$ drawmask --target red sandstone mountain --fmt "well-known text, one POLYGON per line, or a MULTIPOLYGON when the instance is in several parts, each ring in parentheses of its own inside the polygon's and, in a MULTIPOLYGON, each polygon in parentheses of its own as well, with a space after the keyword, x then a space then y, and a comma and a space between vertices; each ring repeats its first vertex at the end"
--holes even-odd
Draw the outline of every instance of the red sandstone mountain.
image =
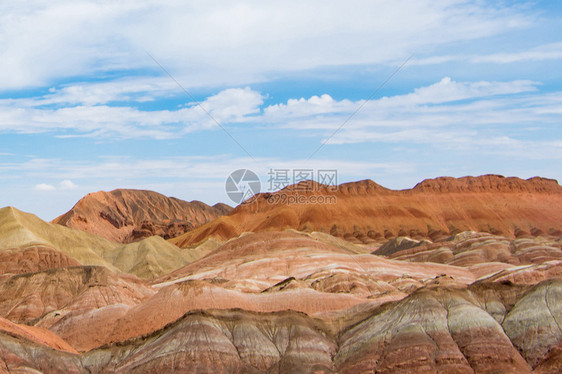
POLYGON ((446 177, 423 181, 412 189, 397 191, 387 189, 370 180, 343 184, 335 188, 308 182, 286 188, 278 192, 258 194, 247 203, 237 207, 230 213, 171 240, 178 246, 187 247, 210 237, 230 239, 244 232, 256 232, 291 228, 303 231, 323 231, 353 242, 366 243, 402 236, 418 238, 442 239, 458 232, 469 230, 512 236, 537 235, 541 233, 559 234, 562 229, 562 188, 556 181, 537 177, 526 180, 513 177, 507 178, 495 175, 486 175, 478 177, 450 178, 446 177), (317 203, 309 203, 312 196, 317 203))
POLYGON ((96 234, 110 240, 122 243, 128 243, 155 235, 159 235, 166 239, 177 236, 229 212, 232 208, 224 204, 217 204, 212 207, 198 201, 187 202, 173 197, 167 197, 156 192, 140 190, 120 189, 109 192, 103 191, 89 194, 82 199, 67 213, 52 221, 55 223, 96 234))
MULTIPOLYGON (((132 244, 116 244, 96 235, 44 222, 36 217, 13 208, 0 209, 0 372, 87 373, 237 372, 258 373, 421 373, 452 372, 559 373, 562 368, 562 235, 560 231, 560 186, 554 181, 537 178, 531 180, 487 176, 475 178, 441 178, 423 182, 409 191, 391 191, 368 181, 340 185, 335 192, 336 204, 268 204, 266 198, 285 196, 331 196, 327 186, 319 186, 319 191, 284 191, 256 197, 255 201, 186 234, 207 239, 203 244, 181 250, 157 236, 132 244), (224 241, 208 239, 215 234, 224 241), (489 232, 456 231, 470 229, 489 232)), ((96 203, 100 213, 110 201, 114 216, 125 217, 138 210, 155 219, 163 205, 146 194, 147 204, 141 210, 125 198, 122 203, 102 199, 96 203)), ((131 225, 110 232, 124 235, 131 225)))

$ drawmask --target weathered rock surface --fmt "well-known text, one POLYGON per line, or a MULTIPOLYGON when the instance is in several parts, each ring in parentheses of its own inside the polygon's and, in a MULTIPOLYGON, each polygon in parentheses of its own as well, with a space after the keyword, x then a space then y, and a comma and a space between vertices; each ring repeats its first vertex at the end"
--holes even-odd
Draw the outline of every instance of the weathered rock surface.
MULTIPOLYGON (((493 372, 528 373, 534 368, 543 373, 554 373, 559 367, 558 359, 562 332, 556 325, 561 317, 562 280, 548 280, 533 286, 483 280, 468 286, 445 275, 424 280, 422 285, 405 298, 381 305, 376 303, 361 303, 351 306, 339 303, 340 312, 318 313, 314 316, 294 311, 274 311, 276 301, 289 309, 300 302, 309 307, 315 303, 304 297, 310 290, 307 280, 290 278, 259 293, 242 292, 222 287, 230 281, 185 281, 166 286, 151 297, 140 296, 138 304, 134 297, 117 297, 106 291, 102 299, 80 293, 76 301, 61 300, 65 307, 81 314, 74 326, 75 334, 67 334, 67 341, 75 342, 74 349, 91 340, 97 341, 97 348, 78 357, 47 348, 32 337, 0 335, 0 355, 10 370, 25 367, 49 373, 64 370, 71 372, 222 372, 284 373, 293 372, 377 372, 386 373, 455 372, 493 372), (131 303, 124 314, 108 312, 107 305, 115 305, 131 303), (110 336, 120 329, 121 336, 113 335, 117 342, 101 347, 102 336, 110 336), (87 305, 95 305, 103 317, 92 319, 92 309, 83 309, 87 305), (228 302, 247 310, 234 309, 228 302), (260 306, 260 297, 267 297, 260 306), (161 318, 168 313, 168 320, 161 318)), ((345 280, 336 295, 350 298, 345 280)), ((100 274, 91 277, 90 286, 100 283, 100 274)), ((41 325, 54 313, 49 311, 46 317, 33 321, 41 325)), ((60 323, 64 318, 50 326, 68 327, 73 323, 60 323)), ((340 282, 328 283, 327 287, 336 287, 340 282)), ((319 305, 325 305, 329 301, 319 299, 319 305)))
MULTIPOLYGON (((475 279, 471 272, 461 268, 435 264, 404 264, 383 259, 367 254, 358 255, 323 242, 308 235, 291 232, 268 232, 246 235, 225 244, 193 264, 152 282, 154 295, 141 301, 141 295, 129 301, 126 293, 120 298, 105 296, 103 300, 108 303, 97 305, 90 299, 91 305, 74 309, 74 302, 66 302, 65 308, 57 308, 43 317, 34 316, 37 325, 50 328, 78 349, 83 350, 153 332, 176 320, 188 311, 196 310, 241 308, 248 311, 265 312, 275 312, 289 309, 313 315, 346 309, 360 304, 379 305, 385 302, 401 299, 430 279, 439 274, 449 274, 467 284, 475 279)), ((112 275, 117 283, 122 279, 112 275)), ((10 303, 5 309, 11 309, 10 303)))
POLYGON ((33 246, 23 249, 10 249, 0 251, 0 279, 19 274, 32 273, 51 269, 75 266, 80 266, 79 262, 71 258, 60 252, 50 248, 42 246, 33 246))
MULTIPOLYGON (((293 311, 263 313, 238 310, 213 310, 189 312, 168 325, 149 334, 109 345, 82 354, 78 363, 75 355, 53 350, 48 356, 52 367, 43 372, 52 372, 66 364, 76 372, 86 371, 90 373, 115 372, 141 372, 146 373, 179 372, 321 373, 357 373, 362 372, 393 373, 432 373, 443 372, 466 373, 529 373, 535 368, 537 373, 555 373, 559 366, 561 332, 554 329, 540 330, 536 326, 550 326, 547 320, 558 313, 549 314, 547 304, 536 303, 534 312, 521 314, 520 310, 537 297, 552 291, 552 301, 558 301, 562 280, 547 281, 532 287, 483 282, 468 287, 445 276, 434 280, 404 299, 357 313, 360 319, 316 318, 293 311), (495 303, 504 309, 505 321, 501 323, 487 311, 495 303), (524 345, 513 344, 509 337, 525 335, 524 345), (548 336, 549 346, 536 345, 544 336, 548 336), (523 316, 522 323, 510 323, 523 316)), ((0 350, 5 362, 28 362, 32 346, 39 360, 34 369, 45 360, 45 348, 25 340, 0 335, 0 350)))
POLYGON ((340 372, 345 373, 374 371, 383 373, 434 372, 490 372, 494 371, 519 373, 530 372, 531 368, 511 343, 500 325, 493 317, 480 307, 472 294, 452 281, 434 284, 421 289, 402 301, 381 307, 377 313, 349 329, 340 335, 340 348, 335 358, 335 362, 340 372))
POLYGON ((336 353, 337 347, 334 339, 325 329, 322 322, 294 312, 285 312, 266 314, 241 311, 209 311, 189 313, 172 324, 148 336, 98 349, 84 355, 84 365, 91 373, 110 372, 122 373, 129 372, 148 373, 181 372, 232 373, 236 372, 259 373, 292 373, 296 372, 311 373, 333 372, 332 356, 336 353))
POLYGON ((1 317, 0 318, 0 334, 6 334, 16 338, 22 338, 38 344, 58 350, 78 354, 78 352, 66 342, 57 335, 46 329, 32 326, 28 326, 14 323, 1 317))
POLYGON ((187 202, 173 197, 168 197, 152 191, 123 189, 119 189, 109 192, 102 191, 89 194, 78 202, 70 211, 52 221, 58 224, 92 233, 116 242, 127 243, 157 235, 167 239, 178 236, 192 229, 229 212, 232 208, 224 204, 219 204, 211 206, 198 201, 187 202))
POLYGON ((507 335, 531 366, 536 366, 551 350, 559 345, 562 340, 562 279, 544 281, 535 287, 519 300, 506 316, 502 324, 507 335))
POLYGON ((406 238, 398 238, 409 245, 401 248, 396 246, 395 238, 372 253, 377 254, 390 253, 387 257, 394 260, 425 263, 430 262, 447 264, 463 267, 469 270, 478 278, 485 277, 496 282, 510 282, 516 284, 535 284, 544 280, 562 277, 562 247, 560 241, 553 237, 547 236, 515 239, 486 233, 464 232, 452 237, 448 240, 435 243, 421 242, 406 238))
MULTIPOLYGON (((378 282, 390 282, 406 276, 414 280, 429 279, 441 274, 447 274, 453 276, 461 282, 470 283, 475 279, 471 272, 460 267, 437 264, 430 264, 397 262, 368 254, 357 254, 348 249, 328 244, 308 235, 291 232, 270 232, 250 233, 229 241, 204 257, 185 266, 165 276, 154 280, 153 284, 165 285, 187 280, 221 278, 229 281, 244 282, 254 286, 253 291, 261 291, 291 277, 311 283, 322 282, 330 277, 352 274, 356 281, 362 280, 378 282), (366 273, 367 277, 360 277, 366 273)), ((365 283, 363 286, 369 288, 365 283)))
POLYGON ((85 350, 105 343, 88 331, 94 331, 102 337, 110 332, 107 320, 117 318, 134 306, 155 293, 150 287, 134 276, 124 275, 119 276, 102 267, 87 267, 79 266, 18 275, 10 278, 0 283, 0 316, 18 323, 26 323, 46 328, 60 336, 73 347, 79 350, 85 350))
POLYGON ((79 374, 86 373, 79 355, 54 349, 27 339, 9 334, 6 334, 0 331, 0 373, 4 374, 13 373, 64 373, 79 374))

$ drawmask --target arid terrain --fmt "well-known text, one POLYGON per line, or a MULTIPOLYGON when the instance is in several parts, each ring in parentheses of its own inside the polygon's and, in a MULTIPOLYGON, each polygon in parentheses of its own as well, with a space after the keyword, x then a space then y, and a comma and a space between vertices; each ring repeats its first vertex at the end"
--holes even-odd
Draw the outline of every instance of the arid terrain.
POLYGON ((259 194, 233 209, 221 203, 212 207, 197 201, 187 202, 149 191, 121 190, 88 194, 68 212, 49 223, 13 207, 0 208, 0 373, 175 373, 562 373, 562 188, 557 181, 537 177, 528 179, 488 175, 477 177, 427 179, 409 190, 391 191, 370 180, 331 186, 305 182, 273 193, 259 194), (311 195, 324 201, 309 204, 311 195))

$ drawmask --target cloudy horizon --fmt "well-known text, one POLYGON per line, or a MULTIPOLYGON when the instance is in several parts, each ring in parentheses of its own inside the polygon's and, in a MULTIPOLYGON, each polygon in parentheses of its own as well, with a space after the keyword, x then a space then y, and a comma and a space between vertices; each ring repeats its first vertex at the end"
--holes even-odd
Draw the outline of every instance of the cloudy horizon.
POLYGON ((210 1, 203 4, 180 1, 36 1, 24 5, 0 4, 0 206, 11 205, 50 220, 70 209, 81 197, 90 192, 120 188, 149 189, 186 200, 230 203, 223 187, 229 173, 240 168, 253 169, 265 183, 269 169, 338 169, 338 183, 369 178, 390 189, 408 189, 425 178, 493 174, 526 178, 539 176, 561 180, 562 142, 562 5, 545 1, 494 2, 453 0, 437 1, 394 1, 308 2, 210 1))

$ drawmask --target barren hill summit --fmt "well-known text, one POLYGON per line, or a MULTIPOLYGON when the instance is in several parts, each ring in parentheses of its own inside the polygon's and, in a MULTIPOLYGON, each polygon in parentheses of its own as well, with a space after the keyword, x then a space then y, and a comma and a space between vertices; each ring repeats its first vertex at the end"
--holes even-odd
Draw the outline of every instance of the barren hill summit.
POLYGON ((128 243, 152 236, 159 235, 166 239, 177 236, 229 212, 232 208, 225 204, 208 205, 199 201, 188 202, 151 191, 127 189, 119 189, 109 192, 102 191, 86 195, 68 212, 57 218, 52 222, 92 233, 116 242, 128 243))
POLYGON ((530 178, 526 180, 515 177, 506 177, 499 175, 490 174, 477 177, 468 176, 460 178, 446 177, 440 177, 433 179, 427 179, 417 184, 412 190, 416 192, 486 192, 490 193, 495 192, 515 193, 519 192, 538 193, 561 193, 562 188, 556 180, 547 178, 537 177, 530 178))
POLYGON ((304 231, 322 231, 354 242, 365 243, 401 236, 436 239, 443 238, 462 231, 471 230, 511 236, 537 235, 541 233, 555 233, 562 230, 562 188, 556 180, 536 177, 525 180, 520 178, 495 175, 456 178, 446 177, 425 180, 409 190, 392 190, 385 188, 370 180, 346 183, 335 186, 328 186, 312 182, 302 182, 274 193, 261 193, 236 208, 230 213, 172 240, 177 246, 184 247, 192 245, 212 236, 222 239, 229 239, 245 232, 292 229, 304 231))

